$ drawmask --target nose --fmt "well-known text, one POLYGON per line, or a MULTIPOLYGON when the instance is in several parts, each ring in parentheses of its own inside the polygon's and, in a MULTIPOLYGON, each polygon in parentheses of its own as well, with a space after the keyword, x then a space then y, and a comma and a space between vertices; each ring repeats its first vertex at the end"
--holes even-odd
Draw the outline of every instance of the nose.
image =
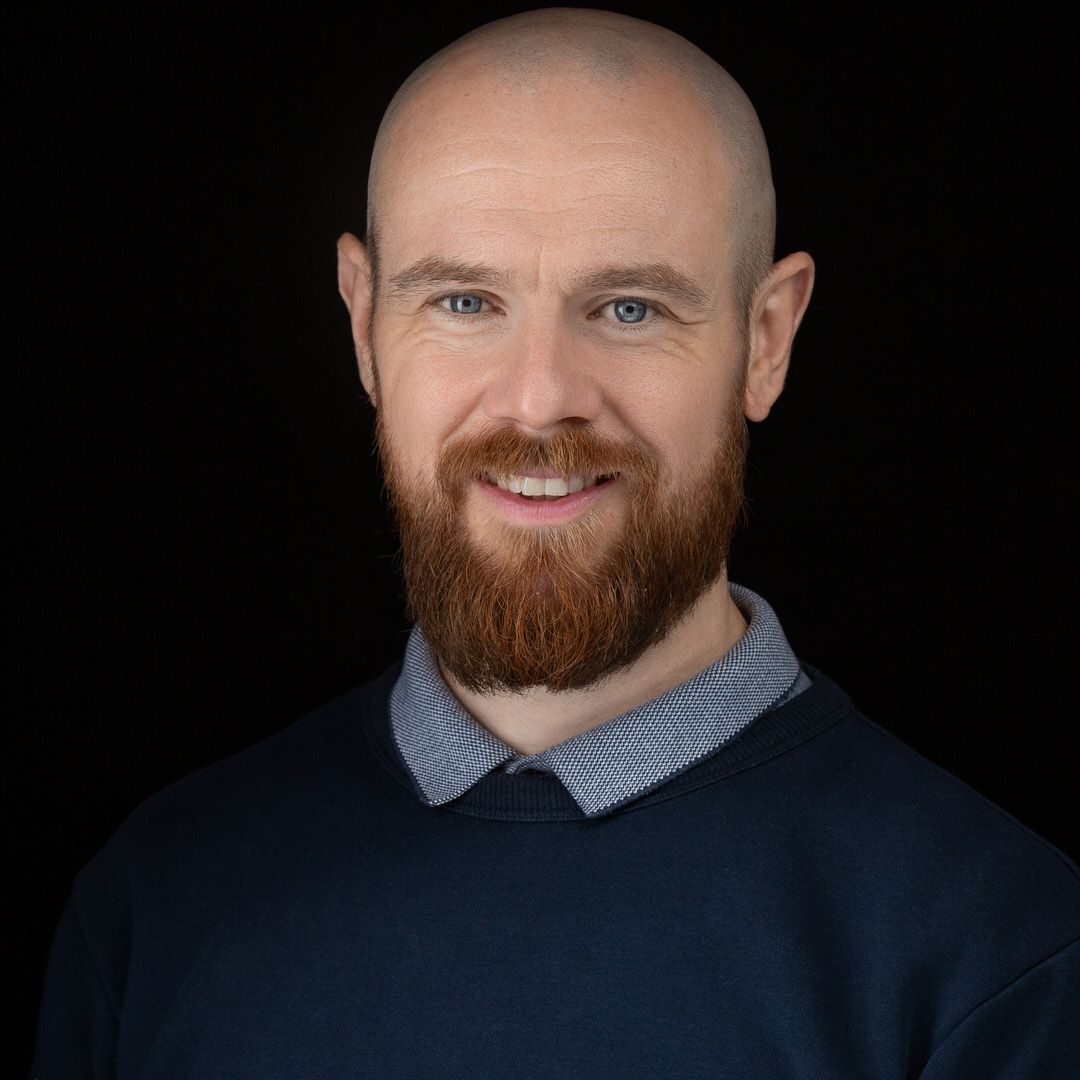
POLYGON ((522 326, 498 359, 483 401, 484 412, 492 421, 511 422, 538 434, 562 424, 595 421, 601 413, 603 395, 592 368, 579 344, 576 349, 571 335, 554 326, 533 326, 522 326))

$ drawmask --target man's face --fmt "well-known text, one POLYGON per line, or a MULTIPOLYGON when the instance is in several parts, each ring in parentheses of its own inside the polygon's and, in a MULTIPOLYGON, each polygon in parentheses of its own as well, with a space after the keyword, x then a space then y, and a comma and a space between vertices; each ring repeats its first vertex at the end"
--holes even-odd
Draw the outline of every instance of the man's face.
POLYGON ((666 631, 721 572, 741 493, 745 344, 730 285, 733 256, 726 166, 715 140, 701 138, 709 122, 691 97, 669 82, 615 92, 584 83, 536 82, 512 89, 475 75, 457 80, 456 93, 426 94, 414 103, 383 164, 379 196, 380 276, 371 343, 376 360, 380 449, 402 530, 411 605, 425 635, 458 681, 479 689, 544 684, 557 688, 585 685, 631 660, 666 631))

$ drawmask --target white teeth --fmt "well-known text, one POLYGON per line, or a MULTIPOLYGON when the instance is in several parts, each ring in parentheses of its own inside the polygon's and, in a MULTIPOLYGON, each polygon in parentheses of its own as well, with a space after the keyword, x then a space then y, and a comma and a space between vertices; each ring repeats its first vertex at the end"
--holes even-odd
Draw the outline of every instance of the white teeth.
POLYGON ((487 479, 502 489, 529 497, 537 498, 541 497, 556 498, 575 493, 595 485, 597 478, 592 476, 573 475, 567 478, 556 477, 545 478, 517 475, 492 475, 487 479))

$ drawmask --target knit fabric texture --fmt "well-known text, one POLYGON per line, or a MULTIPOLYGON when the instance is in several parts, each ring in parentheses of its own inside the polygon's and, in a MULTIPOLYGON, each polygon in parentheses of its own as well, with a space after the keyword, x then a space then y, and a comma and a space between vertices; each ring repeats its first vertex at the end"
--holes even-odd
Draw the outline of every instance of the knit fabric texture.
POLYGON ((840 688, 804 662, 811 686, 669 781, 602 817, 588 818, 552 773, 491 771, 447 806, 425 806, 401 762, 387 712, 399 665, 262 743, 174 785, 141 805, 77 880, 52 948, 32 1077, 36 1080, 326 1080, 373 1076, 383 1080, 624 1080, 628 1077, 763 1080, 1074 1080, 1080 1060, 1080 879, 1073 863, 999 809, 860 715, 840 688))

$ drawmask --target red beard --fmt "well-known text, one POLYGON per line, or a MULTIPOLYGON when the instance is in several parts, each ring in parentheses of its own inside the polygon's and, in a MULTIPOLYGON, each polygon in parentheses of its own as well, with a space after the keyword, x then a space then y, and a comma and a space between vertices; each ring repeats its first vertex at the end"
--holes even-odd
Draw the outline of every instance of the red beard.
POLYGON ((742 514, 747 434, 738 393, 713 458, 676 490, 661 488, 659 459, 639 443, 604 439, 581 427, 568 427, 542 442, 505 427, 451 442, 439 457, 434 484, 408 483, 396 470, 387 434, 377 414, 376 434, 387 486, 399 528, 409 612, 444 669, 464 687, 479 693, 539 686, 565 691, 587 687, 636 660, 645 650, 663 640, 724 571, 733 534, 742 514), (619 474, 630 507, 626 527, 615 540, 605 537, 592 514, 554 528, 506 528, 496 549, 490 550, 470 537, 463 513, 467 483, 491 474, 519 474, 546 468, 561 476, 619 474))

